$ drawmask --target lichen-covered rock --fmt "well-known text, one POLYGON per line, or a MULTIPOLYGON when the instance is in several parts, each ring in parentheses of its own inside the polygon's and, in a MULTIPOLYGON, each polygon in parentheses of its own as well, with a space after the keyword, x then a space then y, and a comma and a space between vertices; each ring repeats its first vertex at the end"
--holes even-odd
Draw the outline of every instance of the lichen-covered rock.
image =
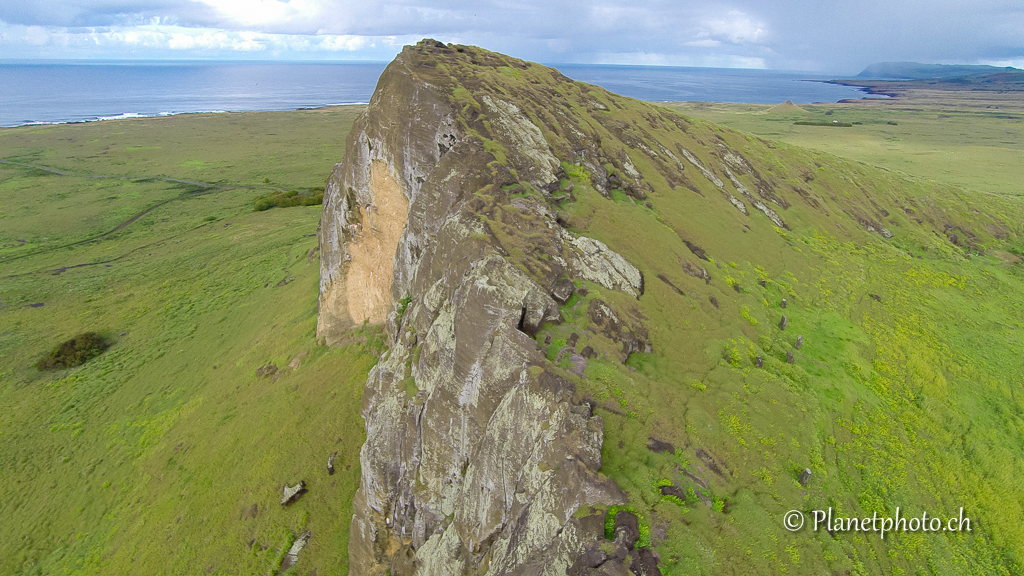
MULTIPOLYGON (((360 453, 361 478, 350 529, 349 558, 351 574, 561 574, 603 537, 603 514, 593 527, 576 516, 580 508, 625 503, 625 494, 601 473, 602 420, 575 399, 574 385, 554 372, 532 337, 546 323, 560 321, 558 301, 570 297, 575 281, 588 280, 638 298, 644 291, 641 271, 602 242, 566 231, 560 224, 550 194, 558 191, 562 163, 534 119, 536 110, 486 86, 462 87, 476 82, 471 67, 487 61, 514 70, 531 64, 470 48, 456 50, 431 40, 405 49, 385 71, 365 113, 355 122, 344 160, 336 166, 327 187, 320 229, 321 283, 318 335, 331 343, 342 340, 347 329, 364 322, 385 324, 390 348, 369 375, 361 402, 368 437, 360 453), (420 393, 409 398, 405 382, 412 377, 420 393)), ((607 326, 629 352, 650 348, 645 331, 634 316, 623 317, 608 308, 616 323, 607 326)), ((587 360, 569 350, 572 372, 583 374, 587 360)), ((601 164, 586 163, 598 180, 601 164)), ((625 553, 616 562, 627 574, 625 553)))
POLYGON ((292 486, 284 485, 281 503, 282 506, 286 506, 294 502, 306 492, 306 486, 304 481, 302 481, 292 486))

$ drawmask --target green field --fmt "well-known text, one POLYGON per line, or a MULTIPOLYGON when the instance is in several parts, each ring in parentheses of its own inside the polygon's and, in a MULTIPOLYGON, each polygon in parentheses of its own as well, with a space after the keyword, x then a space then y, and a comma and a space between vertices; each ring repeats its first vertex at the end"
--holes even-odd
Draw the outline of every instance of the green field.
MULTIPOLYGON (((589 295, 562 308, 566 323, 542 330, 555 346, 587 327, 586 304, 598 297, 623 309, 638 307, 650 328, 654 354, 633 354, 628 365, 593 359, 577 389, 597 400, 605 423, 604 472, 620 484, 643 519, 644 540, 657 548, 666 574, 766 573, 1014 574, 1024 569, 1024 302, 1020 122, 995 115, 829 106, 774 113, 753 105, 677 105, 677 109, 785 143, 771 143, 695 121, 692 134, 715 137, 771 172, 788 189, 803 187, 858 202, 912 200, 931 211, 976 226, 978 249, 958 247, 907 212, 890 214, 895 240, 848 229, 802 205, 783 214, 796 232, 771 227, 763 217, 747 230, 713 198, 658 182, 651 210, 619 193, 610 201, 590 187, 585 172, 571 172, 577 200, 562 206, 573 227, 608 244, 644 271, 647 290, 641 301, 591 284, 589 295), (962 505, 975 524, 971 534, 902 534, 882 541, 872 534, 789 533, 781 525, 782 511, 831 507, 844 514, 901 507, 949 517, 962 505), (711 486, 675 500, 659 493, 665 482, 682 485, 697 468, 711 486), (708 249, 709 261, 699 261, 679 243, 682 235, 708 249), (648 451, 650 435, 675 444, 674 455, 648 451), (707 266, 712 281, 686 275, 683 260, 707 266), (834 120, 852 127, 794 126, 796 120, 834 120), (805 466, 815 470, 809 490, 796 482, 805 466), (872 189, 856 196, 851 178, 872 189)), ((359 482, 360 399, 366 375, 384 346, 380 329, 362 328, 345 347, 327 348, 316 341, 318 205, 253 211, 255 197, 322 186, 343 148, 358 106, 307 111, 182 116, 0 130, 0 259, 0 491, 0 572, 22 574, 273 574, 297 534, 313 533, 292 573, 344 574, 352 496, 359 482), (34 364, 58 344, 87 330, 101 333, 113 346, 79 369, 39 373, 34 364), (310 491, 289 508, 279 505, 282 487, 303 479, 310 491), (337 474, 327 475, 327 458, 336 451, 337 474)), ((658 172, 637 154, 633 159, 644 175, 658 172)))
POLYGON ((770 139, 825 151, 846 158, 978 191, 1024 196, 1024 101, 1002 99, 991 101, 966 100, 947 93, 930 93, 931 100, 924 98, 890 101, 873 100, 838 104, 803 104, 798 107, 715 103, 672 103, 667 106, 680 112, 770 139), (794 124, 807 121, 829 123, 835 121, 854 125, 843 129, 794 124))
POLYGON ((359 107, 297 112, 200 115, 0 130, 0 159, 24 165, 0 164, 0 389, 0 517, 0 572, 7 574, 264 574, 273 572, 296 535, 308 529, 313 534, 297 568, 324 574, 345 573, 349 511, 358 480, 358 452, 365 433, 358 413, 363 383, 382 342, 373 328, 356 335, 349 346, 329 350, 315 340, 319 205, 253 212, 253 197, 277 191, 320 186, 344 150, 344 138, 359 107), (101 356, 79 368, 39 373, 33 364, 60 342, 85 331, 97 331, 114 345, 101 356), (310 491, 288 509, 279 505, 283 485, 305 480, 310 491), (257 370, 272 362, 279 370, 271 376, 257 377, 257 370), (327 475, 327 459, 336 451, 336 475, 327 475), (257 515, 242 514, 256 504, 257 515))

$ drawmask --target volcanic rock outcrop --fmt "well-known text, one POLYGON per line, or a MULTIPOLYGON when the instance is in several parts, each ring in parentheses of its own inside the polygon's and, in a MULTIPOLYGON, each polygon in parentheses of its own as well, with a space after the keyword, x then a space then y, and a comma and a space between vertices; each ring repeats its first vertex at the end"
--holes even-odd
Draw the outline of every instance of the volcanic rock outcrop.
MULTIPOLYGON (((806 436, 811 371, 801 366, 821 357, 822 325, 809 318, 867 310, 858 295, 877 289, 865 269, 844 270, 839 280, 822 275, 860 247, 893 266, 915 262, 909 249, 952 255, 976 251, 1012 231, 1000 215, 970 209, 962 197, 940 190, 902 193, 902 177, 738 133, 567 79, 555 70, 474 48, 427 41, 406 48, 386 69, 327 184, 320 230, 321 276, 318 336, 331 344, 347 342, 354 327, 383 325, 389 347, 367 379, 361 403, 367 431, 349 538, 349 570, 357 575, 654 574, 694 561, 677 550, 710 535, 733 556, 715 553, 708 570, 745 572, 749 567, 716 515, 773 518, 782 493, 799 499, 827 483, 776 482, 820 440, 806 436), (776 456, 763 461, 740 456, 757 417, 776 456), (744 407, 727 432, 722 398, 741 396, 744 407), (789 332, 798 329, 809 340, 797 359, 789 332), (775 442, 775 432, 800 436, 800 442, 775 442), (690 513, 705 520, 678 522, 690 513)), ((836 477, 825 462, 807 461, 822 478, 836 477)), ((822 573, 848 570, 842 559, 822 573)), ((833 483, 827 498, 847 498, 833 483)), ((761 573, 778 573, 782 567, 772 562, 761 573)))
POLYGON ((589 506, 624 503, 619 487, 601 475, 602 424, 589 405, 575 400, 573 383, 547 367, 533 335, 545 322, 559 322, 559 305, 551 295, 560 281, 586 281, 639 298, 643 292, 643 275, 631 264, 598 240, 569 232, 559 223, 551 192, 558 190, 563 167, 535 122, 498 89, 475 98, 465 92, 475 62, 517 70, 538 66, 476 50, 426 41, 405 50, 384 72, 369 106, 353 127, 345 157, 329 179, 320 231, 321 269, 319 336, 336 343, 348 329, 365 323, 386 323, 390 349, 370 374, 362 401, 368 437, 361 453, 362 473, 348 547, 352 574, 563 574, 595 540, 603 538, 603 521, 580 523, 589 506))

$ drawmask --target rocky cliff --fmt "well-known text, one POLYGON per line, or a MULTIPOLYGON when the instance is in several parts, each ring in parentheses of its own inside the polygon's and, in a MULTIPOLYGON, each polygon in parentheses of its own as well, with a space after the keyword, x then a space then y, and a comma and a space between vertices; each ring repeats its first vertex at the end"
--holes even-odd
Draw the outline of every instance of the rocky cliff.
POLYGON ((622 491, 601 474, 602 423, 587 403, 574 398, 574 384, 549 369, 533 336, 544 323, 560 321, 555 286, 563 303, 575 289, 574 280, 587 280, 638 298, 643 292, 643 277, 634 266, 599 241, 569 232, 559 224, 549 194, 559 189, 561 166, 539 128, 506 96, 497 91, 468 97, 450 76, 479 56, 513 71, 529 66, 519 61, 427 42, 408 48, 384 71, 369 107, 353 129, 345 159, 336 168, 328 184, 320 234, 322 261, 319 334, 333 343, 355 324, 386 322, 391 350, 371 374, 362 400, 368 438, 361 454, 362 476, 349 545, 353 574, 463 573, 467 574, 564 573, 587 547, 604 536, 604 515, 589 523, 574 517, 591 506, 624 503, 622 491))
MULTIPOLYGON (((869 290, 868 275, 825 274, 836 258, 830 238, 873 246, 893 262, 906 258, 907 246, 932 246, 936 255, 980 251, 987 242, 1010 233, 1005 219, 967 208, 954 193, 896 193, 900 179, 808 153, 776 150, 776 146, 568 80, 555 70, 474 48, 425 41, 405 49, 386 69, 327 186, 320 231, 321 265, 319 336, 334 344, 363 323, 384 324, 390 348, 370 374, 361 402, 367 433, 349 541, 352 574, 656 574, 659 562, 680 563, 687 552, 665 545, 670 557, 660 557, 649 547, 678 538, 692 505, 706 510, 713 526, 721 514, 741 514, 770 535, 782 527, 769 516, 812 497, 833 498, 847 488, 831 487, 811 496, 796 479, 776 483, 773 476, 824 464, 817 434, 794 424, 808 417, 804 362, 820 361, 821 314, 835 314, 833 279, 844 278, 843 294, 869 290), (791 427, 750 442, 743 438, 781 422, 791 427), (709 384, 732 393, 700 396, 709 384)), ((698 541, 741 528, 700 531, 698 541)))

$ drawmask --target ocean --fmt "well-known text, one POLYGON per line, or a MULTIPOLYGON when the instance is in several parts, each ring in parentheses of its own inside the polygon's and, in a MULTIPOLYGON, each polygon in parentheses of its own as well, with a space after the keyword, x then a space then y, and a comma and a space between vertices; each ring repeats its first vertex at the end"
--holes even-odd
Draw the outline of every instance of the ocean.
MULTIPOLYGON (((155 116, 197 112, 285 110, 367 102, 386 63, 222 62, 90 62, 0 62, 0 126, 7 127, 27 124, 77 122, 141 116, 155 116)), ((830 77, 807 74, 756 70, 636 66, 554 65, 568 77, 602 86, 615 93, 650 101, 709 101, 775 104, 790 100, 797 102, 834 102, 844 99, 864 98, 866 94, 855 88, 822 83, 830 77)))

